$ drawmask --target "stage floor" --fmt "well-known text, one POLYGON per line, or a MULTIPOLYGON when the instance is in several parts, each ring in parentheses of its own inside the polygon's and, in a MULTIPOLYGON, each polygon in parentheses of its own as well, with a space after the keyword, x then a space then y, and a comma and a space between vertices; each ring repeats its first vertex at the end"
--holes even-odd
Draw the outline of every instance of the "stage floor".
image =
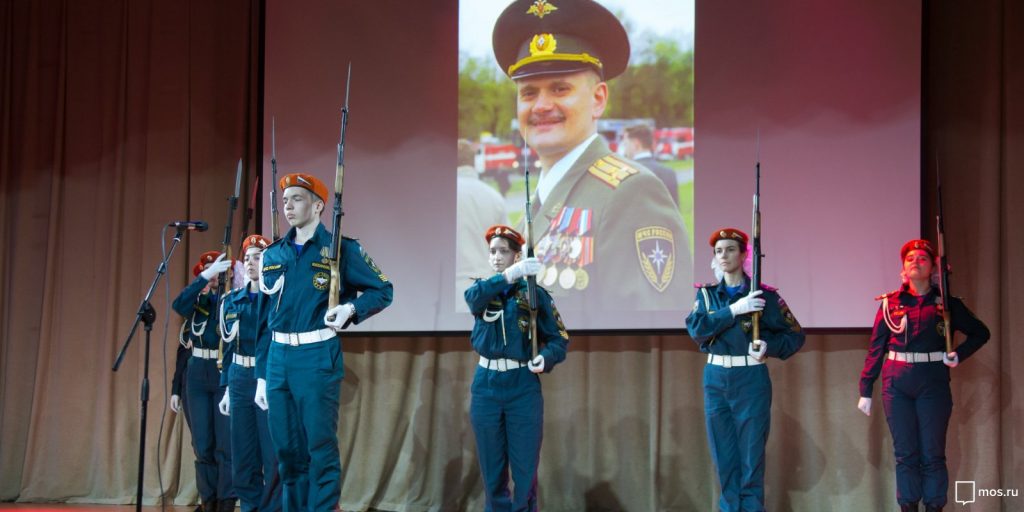
MULTIPOLYGON (((135 510, 134 505, 94 505, 72 504, 43 504, 21 503, 0 503, 0 510, 18 510, 24 512, 45 512, 58 511, 63 512, 67 511, 90 512, 126 512, 135 510)), ((140 509, 145 512, 160 512, 162 509, 166 512, 192 512, 196 507, 180 506, 169 506, 163 509, 158 506, 144 506, 140 509)))

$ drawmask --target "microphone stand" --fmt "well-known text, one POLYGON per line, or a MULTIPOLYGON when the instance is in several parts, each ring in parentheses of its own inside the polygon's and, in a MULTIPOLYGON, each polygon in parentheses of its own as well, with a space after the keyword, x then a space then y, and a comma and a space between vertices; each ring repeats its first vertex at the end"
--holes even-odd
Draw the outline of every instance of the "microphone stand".
POLYGON ((150 338, 152 327, 156 317, 156 313, 150 302, 152 295, 159 280, 166 272, 168 262, 187 228, 177 227, 177 231, 173 239, 170 249, 156 270, 156 274, 148 291, 140 304, 134 323, 120 351, 112 368, 114 372, 118 371, 127 349, 137 330, 140 320, 144 323, 144 328, 146 335, 144 365, 140 399, 141 403, 141 412, 136 502, 135 511, 141 512, 142 503, 145 449, 147 414, 149 395, 149 378, 150 338))

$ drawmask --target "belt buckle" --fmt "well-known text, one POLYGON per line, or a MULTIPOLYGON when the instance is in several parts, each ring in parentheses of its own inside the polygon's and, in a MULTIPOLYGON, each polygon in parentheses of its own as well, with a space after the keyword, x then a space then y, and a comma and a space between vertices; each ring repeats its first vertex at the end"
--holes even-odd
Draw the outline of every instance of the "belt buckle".
POLYGON ((294 347, 300 346, 298 333, 289 332, 288 334, 287 332, 288 338, 288 344, 294 347))
POLYGON ((503 358, 501 359, 496 360, 498 372, 499 371, 504 372, 508 371, 508 360, 503 358))
POLYGON ((733 366, 732 364, 732 360, 731 356, 725 355, 726 356, 722 356, 723 363, 723 367, 727 368, 731 368, 733 366))

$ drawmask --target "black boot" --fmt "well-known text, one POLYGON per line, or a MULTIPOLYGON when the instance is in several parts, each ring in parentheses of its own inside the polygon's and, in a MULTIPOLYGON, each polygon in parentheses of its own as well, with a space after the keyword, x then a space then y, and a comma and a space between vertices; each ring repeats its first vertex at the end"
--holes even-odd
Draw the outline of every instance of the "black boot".
POLYGON ((925 507, 926 512, 942 512, 943 506, 926 505, 926 509, 925 507))
POLYGON ((919 508, 917 502, 909 504, 900 504, 900 512, 918 512, 919 508))
POLYGON ((220 500, 218 503, 217 512, 234 512, 236 505, 236 499, 232 498, 230 499, 220 500))

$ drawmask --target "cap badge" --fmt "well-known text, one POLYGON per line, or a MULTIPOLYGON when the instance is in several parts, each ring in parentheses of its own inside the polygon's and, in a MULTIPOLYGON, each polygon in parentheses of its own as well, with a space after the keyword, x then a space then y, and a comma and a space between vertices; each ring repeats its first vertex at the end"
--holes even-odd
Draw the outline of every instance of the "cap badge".
POLYGON ((549 33, 550 34, 538 34, 533 37, 529 49, 531 56, 544 55, 552 55, 555 51, 557 47, 557 42, 553 35, 549 33))
POLYGON ((558 9, 557 7, 545 0, 535 0, 528 10, 526 14, 533 14, 542 19, 545 15, 549 14, 558 9))

